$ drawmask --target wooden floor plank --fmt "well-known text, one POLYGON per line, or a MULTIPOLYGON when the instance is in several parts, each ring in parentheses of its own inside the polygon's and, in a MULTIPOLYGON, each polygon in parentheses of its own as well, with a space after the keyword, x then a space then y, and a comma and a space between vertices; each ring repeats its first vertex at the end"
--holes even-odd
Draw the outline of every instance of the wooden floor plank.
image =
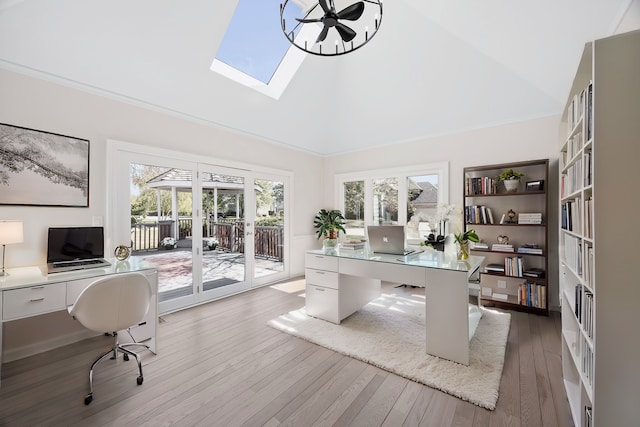
MULTIPOLYGON (((158 354, 143 354, 144 384, 138 387, 134 362, 106 361, 100 364, 95 375, 95 399, 88 407, 82 402, 87 390, 89 365, 101 350, 110 347, 111 337, 95 337, 47 352, 4 364, 0 392, 0 426, 46 425, 85 426, 115 425, 168 426, 218 425, 313 426, 356 425, 415 426, 419 425, 456 426, 549 425, 572 426, 561 374, 559 313, 552 313, 546 318, 524 313, 513 313, 496 411, 488 411, 431 388, 402 378, 360 361, 336 353, 268 327, 266 321, 305 305, 301 294, 281 291, 267 286, 200 306, 164 315, 158 330, 158 354), (543 404, 529 405, 533 398, 543 404)), ((404 292, 409 299, 416 291, 384 284, 385 292, 404 292)))
POLYGON ((409 381, 404 388, 401 394, 394 404, 382 425, 385 427, 396 427, 402 425, 407 418, 422 389, 424 386, 412 381, 409 381))
POLYGON ((366 403, 354 419, 350 422, 350 426, 359 427, 357 426, 367 427, 380 426, 384 421, 409 381, 409 380, 393 375, 388 375, 385 380, 366 403))
POLYGON ((540 316, 535 318, 530 318, 529 322, 536 378, 536 382, 538 387, 537 394, 540 405, 541 419, 542 426, 553 427, 557 426, 557 416, 551 390, 550 379, 547 364, 547 360, 544 347, 544 339, 547 334, 544 324, 549 318, 540 316))

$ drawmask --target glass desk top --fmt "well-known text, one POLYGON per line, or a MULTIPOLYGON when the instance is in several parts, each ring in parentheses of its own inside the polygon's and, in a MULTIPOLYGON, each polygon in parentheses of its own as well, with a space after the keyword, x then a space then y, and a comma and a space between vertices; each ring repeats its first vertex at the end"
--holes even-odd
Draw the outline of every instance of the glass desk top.
POLYGON ((469 256, 467 260, 458 260, 456 254, 438 251, 431 249, 418 250, 415 252, 404 256, 400 255, 383 254, 371 252, 368 248, 358 250, 348 249, 339 248, 312 250, 306 253, 350 259, 358 259, 379 262, 399 264, 420 267, 442 269, 466 272, 473 272, 479 268, 485 257, 479 256, 469 256))

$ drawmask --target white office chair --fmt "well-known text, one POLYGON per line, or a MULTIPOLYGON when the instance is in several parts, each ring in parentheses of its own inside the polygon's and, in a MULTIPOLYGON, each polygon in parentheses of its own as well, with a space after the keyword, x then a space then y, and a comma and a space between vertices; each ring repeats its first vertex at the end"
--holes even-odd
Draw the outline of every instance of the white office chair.
POLYGON ((135 346, 150 348, 144 344, 136 343, 119 344, 117 331, 127 329, 138 324, 145 316, 149 308, 152 291, 149 282, 142 273, 125 273, 107 276, 98 279, 85 288, 78 297, 73 306, 68 307, 68 312, 85 327, 97 332, 113 333, 114 339, 114 347, 96 359, 91 366, 89 376, 89 393, 84 400, 86 405, 91 403, 93 396, 93 389, 92 380, 94 367, 111 354, 111 359, 117 359, 118 351, 122 351, 124 360, 128 360, 130 355, 136 358, 139 371, 137 382, 138 386, 143 383, 143 376, 140 356, 126 347, 135 346))

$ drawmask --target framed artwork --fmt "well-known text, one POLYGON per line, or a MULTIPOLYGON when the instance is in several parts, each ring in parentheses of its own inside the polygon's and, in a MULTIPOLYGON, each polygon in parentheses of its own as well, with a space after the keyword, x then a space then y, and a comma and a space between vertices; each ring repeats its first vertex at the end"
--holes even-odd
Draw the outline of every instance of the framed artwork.
POLYGON ((0 123, 0 205, 54 206, 67 207, 89 207, 89 140, 0 123))

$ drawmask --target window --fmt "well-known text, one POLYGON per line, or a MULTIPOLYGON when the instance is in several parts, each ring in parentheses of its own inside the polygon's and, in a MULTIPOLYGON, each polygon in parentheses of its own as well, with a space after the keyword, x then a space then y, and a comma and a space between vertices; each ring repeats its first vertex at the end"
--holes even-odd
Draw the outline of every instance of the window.
POLYGON ((407 239, 424 239, 433 227, 429 220, 435 218, 438 211, 438 205, 448 204, 448 163, 437 163, 390 170, 376 170, 365 172, 336 175, 337 205, 345 215, 347 235, 364 236, 367 225, 388 225, 393 224, 406 225, 407 239))
MULTIPOLYGON (((238 4, 211 66, 211 70, 273 98, 278 99, 281 95, 306 56, 304 52, 292 46, 283 33, 280 22, 280 0, 239 0, 238 4)), ((302 13, 294 4, 286 10, 291 14, 284 19, 291 20, 302 13)))

